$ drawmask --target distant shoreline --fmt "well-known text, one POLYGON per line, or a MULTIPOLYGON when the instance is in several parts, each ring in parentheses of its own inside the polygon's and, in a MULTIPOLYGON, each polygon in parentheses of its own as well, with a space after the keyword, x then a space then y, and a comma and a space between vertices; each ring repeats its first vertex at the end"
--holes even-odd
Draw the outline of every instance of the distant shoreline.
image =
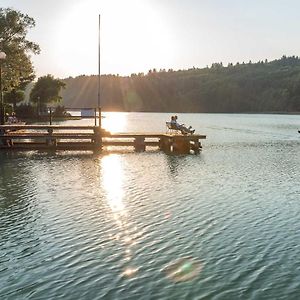
MULTIPOLYGON (((273 114, 292 115, 300 115, 300 111, 298 112, 253 112, 188 112, 172 111, 168 112, 160 111, 108 111, 102 110, 102 113, 155 113, 174 114, 273 114)), ((72 108, 68 108, 68 111, 72 111, 72 108)))

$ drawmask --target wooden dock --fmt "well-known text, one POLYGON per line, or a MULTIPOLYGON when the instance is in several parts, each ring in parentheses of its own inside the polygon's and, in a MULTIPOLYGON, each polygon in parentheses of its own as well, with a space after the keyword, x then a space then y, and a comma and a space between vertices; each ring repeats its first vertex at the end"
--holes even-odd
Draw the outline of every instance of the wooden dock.
POLYGON ((48 151, 65 150, 83 151, 90 150, 95 151, 100 150, 104 147, 116 146, 117 147, 133 147, 135 151, 141 152, 146 150, 146 147, 157 147, 161 150, 167 153, 183 154, 187 154, 192 152, 196 154, 202 150, 201 139, 205 139, 206 135, 200 135, 196 134, 190 135, 174 134, 152 133, 116 133, 112 134, 104 130, 97 126, 71 126, 49 125, 0 125, 0 150, 12 151, 15 150, 21 151, 40 150, 48 151))

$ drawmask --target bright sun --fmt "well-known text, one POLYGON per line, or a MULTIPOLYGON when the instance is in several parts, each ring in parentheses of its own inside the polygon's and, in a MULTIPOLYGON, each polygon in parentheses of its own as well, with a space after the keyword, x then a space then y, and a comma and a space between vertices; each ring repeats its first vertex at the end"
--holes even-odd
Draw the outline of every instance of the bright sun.
POLYGON ((135 72, 147 71, 151 68, 163 68, 170 65, 176 49, 172 36, 164 19, 150 2, 138 0, 130 0, 126 1, 114 0, 101 1, 91 0, 76 2, 71 10, 66 13, 64 18, 59 25, 57 54, 69 59, 62 60, 62 66, 73 73, 82 74, 87 70, 91 70, 90 73, 97 74, 98 28, 98 15, 101 14, 101 73, 111 73, 125 75, 135 72), (69 60, 70 56, 75 60, 69 60))

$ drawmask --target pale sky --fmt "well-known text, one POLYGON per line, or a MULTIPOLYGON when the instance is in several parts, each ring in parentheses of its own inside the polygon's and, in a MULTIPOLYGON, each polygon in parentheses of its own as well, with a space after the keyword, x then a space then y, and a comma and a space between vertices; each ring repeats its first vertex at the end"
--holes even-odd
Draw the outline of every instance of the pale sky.
POLYGON ((229 62, 257 61, 265 59, 272 60, 284 55, 300 55, 300 0, 294 0, 106 0, 1 0, 1 7, 10 7, 27 14, 35 19, 36 27, 29 32, 28 38, 41 46, 41 54, 32 58, 38 76, 52 74, 57 77, 98 74, 98 15, 101 14, 101 74, 111 74, 130 75, 131 73, 146 72, 150 69, 171 68, 175 70, 192 68, 193 66, 202 68, 215 62, 223 62, 224 66, 229 62))

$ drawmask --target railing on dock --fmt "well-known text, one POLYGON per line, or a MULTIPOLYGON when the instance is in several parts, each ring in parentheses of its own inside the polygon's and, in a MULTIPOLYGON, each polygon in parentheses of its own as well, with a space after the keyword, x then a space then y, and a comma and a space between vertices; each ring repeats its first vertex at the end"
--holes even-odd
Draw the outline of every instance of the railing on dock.
POLYGON ((101 147, 101 138, 102 136, 100 127, 96 126, 71 126, 49 125, 2 125, 0 128, 0 148, 7 148, 19 150, 52 149, 68 149, 73 150, 88 149, 92 149, 101 147))
POLYGON ((32 117, 26 116, 28 117, 17 116, 23 121, 33 121, 46 122, 50 125, 52 125, 54 121, 70 120, 89 119, 93 119, 94 121, 94 125, 97 126, 97 125, 101 127, 101 119, 102 115, 101 112, 101 108, 94 108, 96 107, 88 108, 69 108, 63 107, 66 114, 64 114, 56 115, 55 112, 57 107, 48 107, 44 110, 42 111, 41 112, 39 108, 36 116, 32 117))
POLYGON ((159 147, 159 149, 167 153, 190 153, 191 149, 195 153, 199 153, 202 147, 200 140, 207 137, 203 135, 175 135, 156 133, 116 133, 112 134, 102 129, 98 126, 71 126, 49 125, 0 125, 0 149, 13 150, 100 150, 104 147, 108 146, 127 147, 134 147, 135 151, 145 151, 147 147, 159 147))

